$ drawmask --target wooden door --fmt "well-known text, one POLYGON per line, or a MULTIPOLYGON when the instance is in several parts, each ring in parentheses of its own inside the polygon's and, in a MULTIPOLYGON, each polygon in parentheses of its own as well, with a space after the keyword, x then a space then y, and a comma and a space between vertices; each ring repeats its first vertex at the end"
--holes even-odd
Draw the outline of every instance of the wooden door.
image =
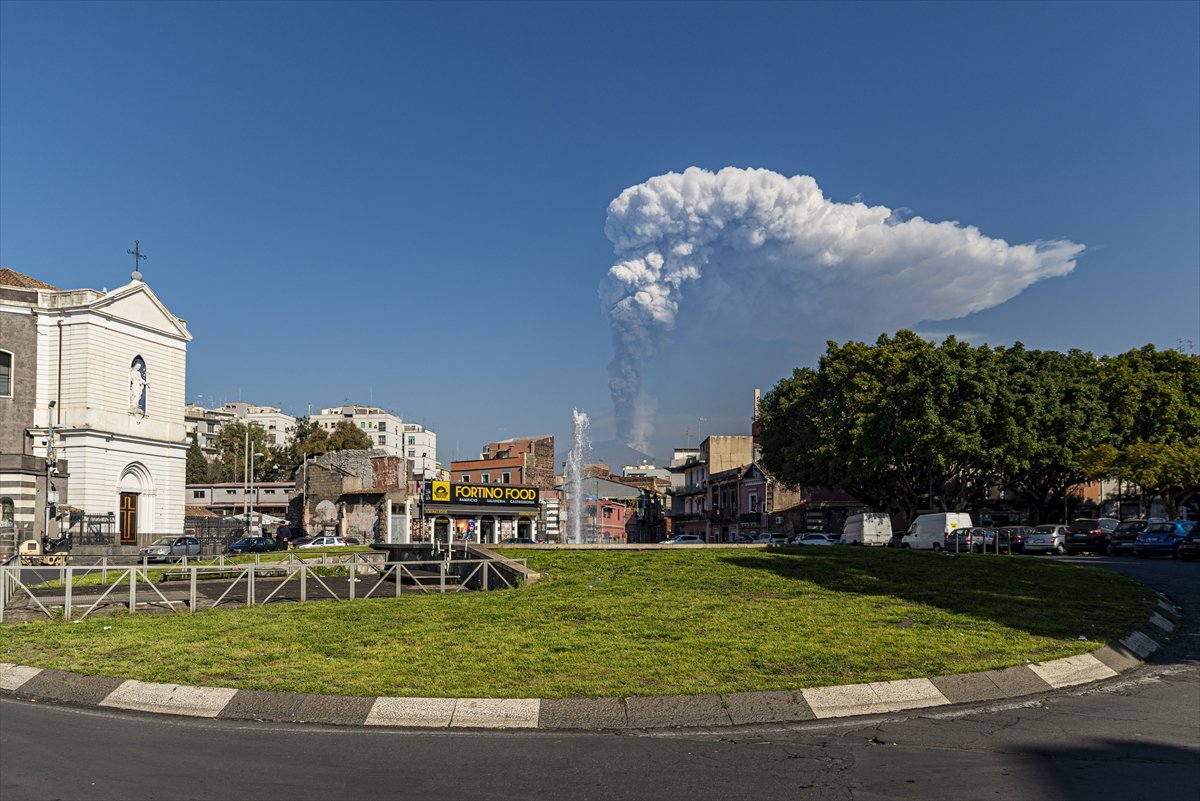
POLYGON ((137 545, 137 519, 138 493, 122 492, 120 496, 120 544, 125 545, 137 545))

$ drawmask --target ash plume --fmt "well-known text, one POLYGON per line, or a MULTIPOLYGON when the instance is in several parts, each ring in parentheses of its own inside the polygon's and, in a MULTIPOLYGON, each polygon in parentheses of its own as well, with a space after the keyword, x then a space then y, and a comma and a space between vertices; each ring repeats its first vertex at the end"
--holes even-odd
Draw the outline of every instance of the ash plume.
POLYGON ((825 336, 832 328, 847 334, 844 317, 850 312, 873 334, 924 320, 952 319, 1002 303, 1040 279, 1071 273, 1084 246, 1062 239, 1015 245, 982 234, 977 227, 952 221, 930 222, 907 209, 828 200, 812 177, 799 175, 790 178, 768 170, 727 167, 715 173, 692 166, 682 173, 669 173, 628 188, 610 203, 605 229, 616 257, 599 292, 612 329, 614 357, 608 368, 619 442, 646 452, 653 427, 654 398, 642 390, 642 376, 664 333, 674 328, 682 302, 725 319, 745 314, 764 339, 825 336))

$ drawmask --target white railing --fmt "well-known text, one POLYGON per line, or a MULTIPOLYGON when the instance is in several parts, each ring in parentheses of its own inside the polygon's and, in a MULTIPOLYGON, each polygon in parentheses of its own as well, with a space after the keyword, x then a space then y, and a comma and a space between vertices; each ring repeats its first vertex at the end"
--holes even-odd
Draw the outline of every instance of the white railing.
MULTIPOLYGON (((512 572, 503 563, 488 559, 444 559, 424 561, 388 562, 383 553, 361 552, 304 556, 290 552, 275 554, 257 554, 253 561, 216 558, 184 560, 164 567, 129 557, 96 557, 94 564, 50 567, 23 567, 15 562, 0 568, 0 623, 17 610, 39 612, 52 619, 83 620, 98 609, 120 608, 132 613, 151 607, 178 613, 217 608, 224 605, 256 606, 274 602, 321 600, 350 601, 390 595, 399 599, 403 593, 441 594, 473 587, 484 590, 514 588, 520 581, 505 575, 512 572), (100 574, 100 584, 79 579, 100 574), (57 575, 57 579, 46 580, 45 574, 57 575)), ((527 560, 522 559, 513 561, 527 568, 527 560)))

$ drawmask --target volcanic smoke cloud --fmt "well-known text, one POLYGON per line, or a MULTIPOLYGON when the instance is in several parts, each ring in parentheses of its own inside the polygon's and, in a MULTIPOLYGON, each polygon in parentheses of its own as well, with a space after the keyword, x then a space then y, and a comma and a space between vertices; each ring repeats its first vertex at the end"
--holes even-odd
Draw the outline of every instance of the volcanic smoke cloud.
POLYGON ((673 328, 687 288, 688 304, 728 317, 752 314, 755 328, 764 338, 825 336, 832 331, 848 332, 847 317, 858 321, 858 329, 872 334, 924 320, 952 319, 1004 302, 1038 280, 1070 273, 1084 246, 1060 239, 1017 245, 983 235, 976 227, 951 221, 933 222, 882 206, 833 202, 825 197, 812 176, 786 177, 768 170, 727 167, 716 173, 693 167, 680 174, 668 173, 627 189, 609 204, 605 230, 617 257, 601 288, 601 299, 612 326, 615 356, 609 368, 618 440, 646 453, 655 399, 641 391, 641 375, 663 332, 673 328))

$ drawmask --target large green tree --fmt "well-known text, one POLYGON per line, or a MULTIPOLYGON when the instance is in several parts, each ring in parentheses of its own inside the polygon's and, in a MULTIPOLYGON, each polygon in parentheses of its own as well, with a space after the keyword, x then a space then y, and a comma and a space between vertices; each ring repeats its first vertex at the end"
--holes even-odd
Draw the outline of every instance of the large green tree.
POLYGON ((1061 520, 1065 514, 1065 504, 1070 490, 1090 477, 1081 457, 1082 452, 1106 442, 1111 436, 1106 407, 1101 397, 1099 370, 1096 360, 1091 354, 1075 350, 1065 354, 1054 351, 1028 351, 1019 345, 1000 351, 1001 375, 1007 390, 998 395, 996 414, 1005 431, 1000 452, 1005 488, 1029 505, 1033 523, 1061 520))
POLYGON ((909 331, 900 331, 893 337, 881 336, 874 345, 830 342, 817 370, 800 369, 765 396, 759 414, 764 464, 783 481, 794 486, 838 486, 870 506, 912 514, 925 505, 951 510, 970 508, 1000 475, 998 452, 1003 445, 992 401, 1003 385, 992 353, 987 347, 975 348, 952 337, 938 346, 909 331))

